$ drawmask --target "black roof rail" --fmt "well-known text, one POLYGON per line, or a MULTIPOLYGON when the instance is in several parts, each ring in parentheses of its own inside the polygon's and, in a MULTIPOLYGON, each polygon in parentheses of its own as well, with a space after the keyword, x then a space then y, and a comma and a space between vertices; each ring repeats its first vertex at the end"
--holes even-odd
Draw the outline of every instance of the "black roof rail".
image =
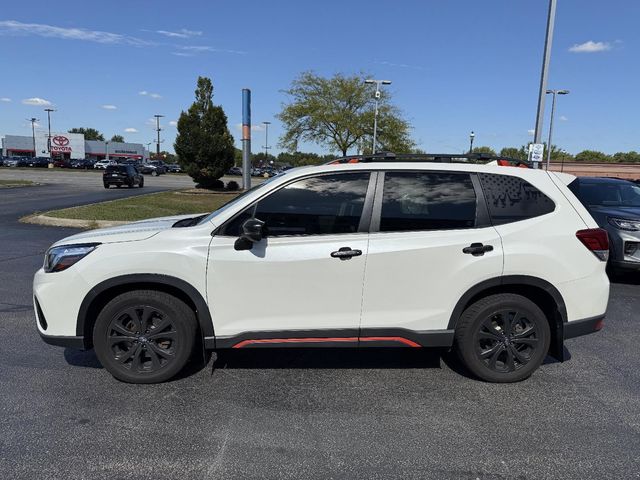
POLYGON ((503 156, 498 156, 481 153, 464 153, 460 154, 446 153, 403 154, 398 154, 391 152, 380 152, 373 154, 344 156, 326 163, 327 165, 340 164, 383 162, 423 162, 484 164, 496 160, 499 165, 531 168, 531 162, 521 160, 503 156))

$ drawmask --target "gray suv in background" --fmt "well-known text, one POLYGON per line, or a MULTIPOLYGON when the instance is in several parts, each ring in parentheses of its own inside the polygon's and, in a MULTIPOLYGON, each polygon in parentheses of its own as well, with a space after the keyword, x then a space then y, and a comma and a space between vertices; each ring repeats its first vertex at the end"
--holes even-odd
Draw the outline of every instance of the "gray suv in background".
POLYGON ((568 187, 584 205, 596 221, 600 227, 607 230, 609 238, 610 253, 609 257, 610 267, 615 271, 635 269, 640 271, 640 186, 630 181, 612 178, 578 177, 568 187))

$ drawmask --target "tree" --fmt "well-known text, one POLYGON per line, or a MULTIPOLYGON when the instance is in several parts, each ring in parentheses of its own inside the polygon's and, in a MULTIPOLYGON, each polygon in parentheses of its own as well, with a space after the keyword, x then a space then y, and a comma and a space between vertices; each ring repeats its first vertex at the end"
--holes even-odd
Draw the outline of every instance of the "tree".
POLYGON ((116 134, 111 137, 110 142, 115 142, 124 143, 125 141, 123 136, 121 135, 116 134))
POLYGON ((633 151, 627 152, 619 152, 615 153, 612 157, 612 161, 620 163, 640 163, 640 153, 633 151))
POLYGON ((86 140, 91 140, 104 141, 104 135, 97 130, 93 128, 88 128, 80 127, 78 128, 72 128, 67 132, 72 133, 83 134, 86 140))
POLYGON ((519 148, 515 147, 503 147, 500 152, 498 156, 511 158, 524 161, 527 160, 527 152, 523 151, 523 147, 519 148))
POLYGON ((265 155, 265 152, 259 152, 252 155, 252 160, 251 162, 253 166, 268 166, 272 164, 271 162, 276 163, 276 157, 270 154, 265 155))
POLYGON ((575 155, 575 160, 579 162, 583 162, 602 163, 609 162, 611 161, 611 157, 602 152, 598 151, 589 150, 585 150, 575 155))
MULTIPOLYGON (((299 142, 306 141, 322 145, 333 151, 338 151, 346 156, 348 150, 360 147, 366 152, 371 152, 374 120, 374 98, 375 86, 364 83, 366 76, 358 75, 348 76, 337 74, 330 78, 321 77, 312 72, 304 72, 292 82, 291 87, 284 92, 291 98, 291 102, 285 105, 277 117, 283 124, 285 132, 280 139, 280 146, 293 152, 297 151, 299 142)), ((415 146, 409 135, 411 126, 402 116, 398 108, 390 104, 390 94, 383 90, 379 103, 378 128, 378 150, 392 150, 398 152, 407 152, 415 146)))
POLYGON ((190 176, 200 185, 206 188, 213 186, 220 177, 233 165, 235 152, 234 140, 227 126, 227 118, 221 106, 213 105, 213 86, 211 80, 206 77, 198 77, 195 93, 195 101, 186 112, 181 112, 177 126, 177 135, 174 146, 181 165, 190 176))
POLYGON ((496 156, 496 152, 491 148, 487 146, 479 146, 481 147, 477 147, 473 148, 472 153, 486 154, 487 155, 492 156, 496 156))

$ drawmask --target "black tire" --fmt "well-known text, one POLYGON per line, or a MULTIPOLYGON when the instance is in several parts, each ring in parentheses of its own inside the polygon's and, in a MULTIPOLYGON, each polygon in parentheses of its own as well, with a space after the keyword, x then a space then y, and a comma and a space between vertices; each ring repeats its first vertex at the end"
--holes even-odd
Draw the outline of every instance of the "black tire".
POLYGON ((133 188, 134 186, 134 180, 131 180, 131 181, 127 183, 128 188, 133 188))
POLYGON ((109 189, 110 185, 106 183, 103 184, 105 189, 109 189))
POLYGON ((116 184, 116 186, 117 188, 121 188, 121 184, 116 184))
POLYGON ((458 356, 471 373, 481 379, 489 382, 506 383, 521 381, 529 377, 541 364, 546 356, 550 341, 550 330, 547 318, 537 305, 525 297, 514 294, 495 294, 477 301, 465 310, 458 321, 455 334, 455 348, 458 356))
POLYGON ((97 357, 106 370, 119 380, 130 383, 157 383, 169 380, 181 371, 190 359, 195 342, 196 332, 196 321, 194 312, 182 301, 166 293, 152 290, 136 290, 119 295, 106 304, 98 316, 93 333, 93 343, 97 357))
POLYGON ((139 188, 143 188, 144 186, 144 179, 142 179, 144 178, 140 179, 139 184, 139 188))

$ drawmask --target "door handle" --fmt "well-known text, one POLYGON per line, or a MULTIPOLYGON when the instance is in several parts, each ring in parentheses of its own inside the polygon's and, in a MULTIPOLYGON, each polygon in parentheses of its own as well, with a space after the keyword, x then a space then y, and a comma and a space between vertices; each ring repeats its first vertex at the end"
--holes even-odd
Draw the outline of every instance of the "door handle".
POLYGON ((486 252, 493 251, 493 245, 484 245, 481 243, 472 243, 470 246, 463 248, 462 252, 466 254, 471 254, 474 256, 482 256, 486 252))
POLYGON ((338 250, 330 253, 331 258, 339 258, 342 260, 348 260, 352 257, 362 255, 362 251, 355 249, 355 250, 348 247, 342 247, 338 250))

